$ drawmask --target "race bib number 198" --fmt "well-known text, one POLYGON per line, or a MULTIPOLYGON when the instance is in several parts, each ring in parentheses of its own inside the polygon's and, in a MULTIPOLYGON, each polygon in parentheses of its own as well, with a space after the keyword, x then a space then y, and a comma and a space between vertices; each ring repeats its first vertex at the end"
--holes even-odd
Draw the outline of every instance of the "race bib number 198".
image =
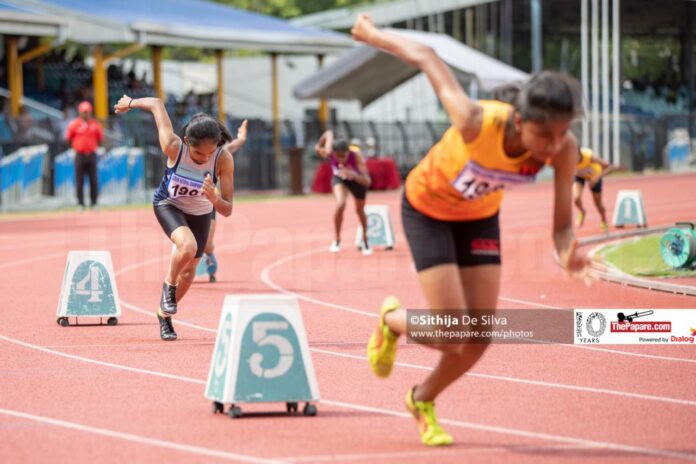
POLYGON ((170 197, 193 196, 199 195, 202 187, 202 183, 194 180, 185 178, 174 173, 169 183, 168 189, 170 197))

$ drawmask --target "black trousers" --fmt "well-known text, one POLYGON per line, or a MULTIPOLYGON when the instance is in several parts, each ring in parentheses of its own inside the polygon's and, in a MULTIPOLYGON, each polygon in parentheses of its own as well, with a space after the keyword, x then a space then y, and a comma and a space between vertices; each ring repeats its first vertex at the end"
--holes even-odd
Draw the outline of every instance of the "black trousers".
POLYGON ((90 183, 90 196, 91 206, 95 206, 97 203, 98 191, 97 168, 97 157, 96 153, 89 154, 85 155, 76 153, 75 158, 75 170, 76 186, 78 203, 80 206, 84 206, 84 177, 86 173, 89 177, 90 183))

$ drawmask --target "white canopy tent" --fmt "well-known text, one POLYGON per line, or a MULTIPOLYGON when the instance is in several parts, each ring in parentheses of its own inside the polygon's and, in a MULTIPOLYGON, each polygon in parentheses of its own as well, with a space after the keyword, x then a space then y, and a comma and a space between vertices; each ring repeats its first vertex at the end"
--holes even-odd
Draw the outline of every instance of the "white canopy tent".
MULTIPOLYGON (((323 68, 299 84, 294 89, 294 96, 299 99, 324 98, 350 100, 358 100, 364 107, 417 74, 417 69, 402 62, 393 56, 366 45, 362 45, 343 54, 333 63, 323 68)), ((406 30, 386 29, 390 32, 401 35, 433 48, 443 61, 449 65, 461 82, 474 82, 476 87, 484 91, 490 91, 498 86, 527 78, 527 74, 515 68, 467 46, 446 35, 406 30)))

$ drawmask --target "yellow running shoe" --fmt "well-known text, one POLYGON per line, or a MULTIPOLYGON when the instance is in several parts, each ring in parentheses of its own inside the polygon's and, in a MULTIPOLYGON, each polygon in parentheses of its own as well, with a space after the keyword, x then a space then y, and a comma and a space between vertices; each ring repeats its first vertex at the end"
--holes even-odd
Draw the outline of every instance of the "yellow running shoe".
POLYGON ((602 232, 602 233, 607 234, 609 233, 609 228, 607 223, 602 221, 600 224, 600 228, 602 232))
POLYGON ((389 376, 393 367, 396 355, 398 335, 393 333, 384 320, 386 314, 399 308, 401 304, 397 298, 390 296, 385 299, 382 305, 379 322, 371 336, 367 346, 367 352, 368 360, 375 375, 381 378, 385 378, 389 376))
POLYGON ((576 227, 580 227, 583 225, 585 217, 585 213, 581 211, 582 212, 578 212, 578 214, 576 222, 576 227))
POLYGON ((406 406, 409 411, 417 421, 421 440, 422 443, 428 446, 446 446, 453 444, 453 439, 438 423, 434 407, 434 401, 415 401, 413 397, 416 386, 408 391, 406 398, 406 406))

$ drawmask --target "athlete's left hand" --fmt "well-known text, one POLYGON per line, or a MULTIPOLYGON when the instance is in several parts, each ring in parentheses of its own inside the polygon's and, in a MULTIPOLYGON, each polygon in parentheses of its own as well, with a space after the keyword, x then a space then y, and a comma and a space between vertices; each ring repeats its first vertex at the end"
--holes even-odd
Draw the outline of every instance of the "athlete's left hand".
POLYGON ((202 189, 202 193, 212 204, 216 203, 218 199, 218 195, 215 188, 212 178, 208 173, 204 180, 202 189))

